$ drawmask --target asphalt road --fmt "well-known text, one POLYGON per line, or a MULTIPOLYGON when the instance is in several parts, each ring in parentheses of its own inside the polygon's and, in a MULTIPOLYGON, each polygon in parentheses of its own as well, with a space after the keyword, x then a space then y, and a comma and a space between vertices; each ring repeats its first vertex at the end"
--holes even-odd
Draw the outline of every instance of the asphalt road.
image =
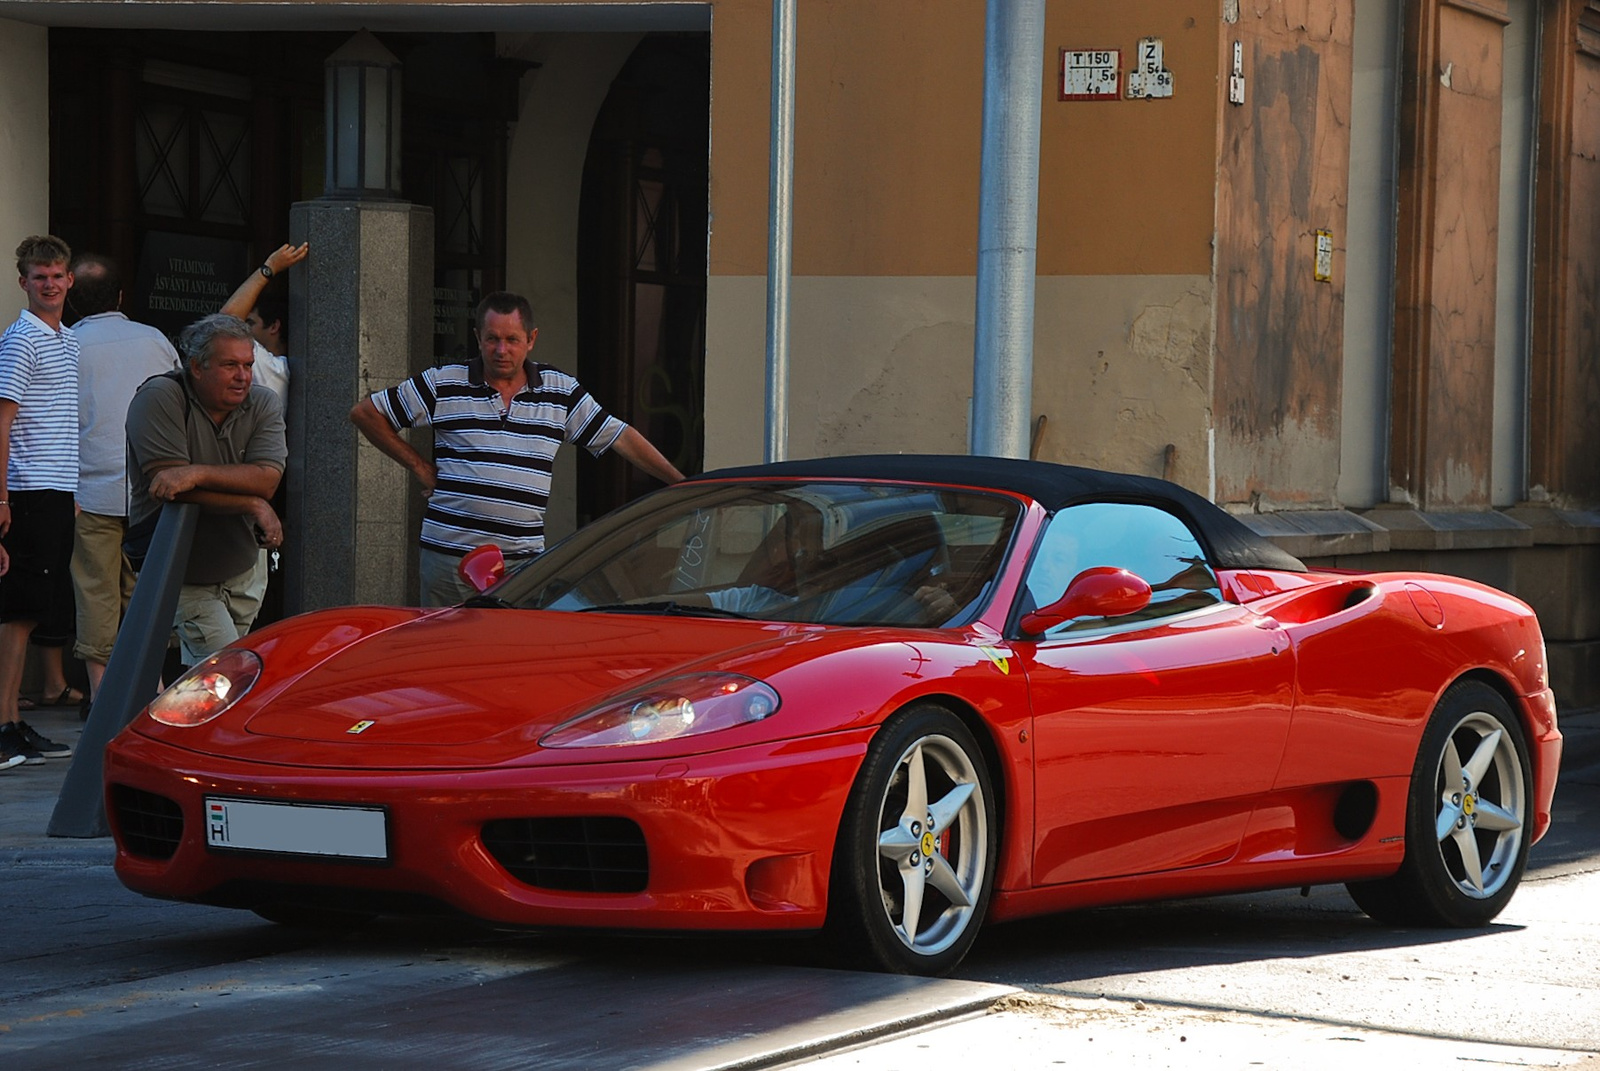
MULTIPOLYGON (((1460 932, 1390 930, 1366 920, 1338 887, 1095 910, 987 929, 954 980, 926 980, 826 969, 806 941, 563 939, 387 920, 358 933, 326 939, 284 929, 238 912, 145 900, 123 890, 109 867, 109 842, 42 838, 65 763, 0 774, 0 884, 9 925, 0 930, 0 1067, 21 1068, 398 1068, 754 1068, 803 1063, 825 1069, 1106 1067, 1348 1067, 1357 1060, 1419 1068, 1600 1066, 1600 900, 1600 714, 1565 720, 1569 746, 1552 834, 1533 849, 1533 866, 1508 911, 1487 931, 1460 932)), ((77 731, 70 711, 36 715, 34 723, 58 740, 77 731)))

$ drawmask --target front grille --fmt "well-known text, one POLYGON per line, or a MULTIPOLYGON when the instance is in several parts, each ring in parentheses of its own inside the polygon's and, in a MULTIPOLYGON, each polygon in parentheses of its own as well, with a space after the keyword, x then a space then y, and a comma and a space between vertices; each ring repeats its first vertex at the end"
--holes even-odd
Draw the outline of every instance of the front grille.
POLYGON ((159 795, 120 784, 113 784, 111 802, 124 849, 132 854, 159 860, 170 859, 175 853, 182 838, 184 823, 181 809, 175 801, 159 795))
POLYGON ((631 893, 645 890, 648 880, 648 859, 644 835, 636 823, 621 817, 554 817, 492 820, 483 825, 482 842, 498 862, 519 881, 538 888, 578 892, 631 893))

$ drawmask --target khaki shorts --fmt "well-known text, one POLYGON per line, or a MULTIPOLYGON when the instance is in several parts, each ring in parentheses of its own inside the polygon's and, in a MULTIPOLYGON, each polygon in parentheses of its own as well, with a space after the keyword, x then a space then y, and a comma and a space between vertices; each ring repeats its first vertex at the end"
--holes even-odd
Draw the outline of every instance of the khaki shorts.
POLYGON ((122 550, 126 518, 96 514, 84 511, 76 517, 70 569, 74 592, 77 622, 74 652, 76 657, 103 665, 108 662, 117 631, 133 591, 135 576, 122 550))
POLYGON ((260 608, 260 596, 265 587, 265 557, 259 555, 256 563, 240 574, 217 584, 197 585, 185 584, 180 589, 175 625, 180 640, 182 661, 185 666, 194 666, 248 632, 260 608))

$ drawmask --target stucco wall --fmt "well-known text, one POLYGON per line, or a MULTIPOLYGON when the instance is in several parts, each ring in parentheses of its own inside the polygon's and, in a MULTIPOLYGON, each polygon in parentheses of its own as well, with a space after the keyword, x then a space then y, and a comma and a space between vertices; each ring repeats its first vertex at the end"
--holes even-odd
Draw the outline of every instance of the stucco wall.
MULTIPOLYGON (((1039 279, 1036 295, 1034 415, 1047 417, 1037 453, 1040 458, 1162 476, 1172 446, 1170 476, 1203 493, 1209 488, 1207 401, 1210 379, 1210 286, 1208 276, 1058 276, 1039 279)), ((870 452, 966 452, 972 381, 974 278, 968 277, 807 277, 794 283, 789 454, 794 457, 870 452)), ((720 277, 711 279, 707 317, 722 325, 727 351, 750 355, 707 383, 707 414, 715 414, 723 434, 708 438, 707 467, 760 461, 764 446, 764 277, 720 277)))
MULTIPOLYGON (((0 248, 5 253, 6 278, 14 278, 13 253, 17 243, 27 235, 46 232, 48 224, 48 98, 47 31, 40 27, 0 19, 0 248)), ((0 321, 8 325, 25 305, 23 291, 14 284, 0 286, 0 321)))
MULTIPOLYGON (((982 0, 864 4, 854 0, 819 0, 802 5, 798 17, 789 455, 874 451, 966 451, 972 370, 985 4, 982 0)), ((1115 5, 1083 0, 1049 3, 1040 81, 1041 141, 1033 414, 1048 417, 1039 456, 1161 475, 1173 445, 1174 476, 1204 493, 1210 483, 1211 271, 1216 140, 1218 12, 1212 0, 1133 0, 1115 5), (1171 100, 1059 101, 1059 53, 1062 48, 1121 49, 1126 71, 1143 36, 1160 37, 1177 86, 1171 100)), ((714 7, 712 37, 712 224, 707 320, 707 467, 760 460, 764 449, 764 356, 770 17, 768 0, 723 0, 714 7)))
MULTIPOLYGON (((808 0, 798 14, 794 194, 796 275, 879 276, 971 275, 975 271, 984 54, 985 0, 898 0, 892 3, 808 0)), ((1039 274, 1197 274, 1210 272, 1215 155, 1217 11, 1213 0, 1057 0, 1049 4, 1040 73, 1041 140, 1039 274), (1121 49, 1126 70, 1143 36, 1160 37, 1177 88, 1170 100, 1059 101, 1059 51, 1064 48, 1121 49)), ((721 0, 714 8, 712 34, 712 275, 756 275, 766 268, 771 0, 721 0)))

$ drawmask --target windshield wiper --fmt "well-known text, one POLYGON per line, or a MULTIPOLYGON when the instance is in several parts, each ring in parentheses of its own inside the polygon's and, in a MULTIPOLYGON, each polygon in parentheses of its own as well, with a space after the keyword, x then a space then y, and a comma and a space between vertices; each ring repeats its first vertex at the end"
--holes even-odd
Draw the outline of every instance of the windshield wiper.
POLYGON ((718 617, 748 620, 749 615, 709 606, 688 606, 671 600, 605 604, 579 608, 576 612, 613 612, 669 615, 674 616, 718 617))
POLYGON ((515 605, 496 596, 485 594, 477 594, 467 599, 459 605, 464 607, 475 608, 516 609, 515 605))

